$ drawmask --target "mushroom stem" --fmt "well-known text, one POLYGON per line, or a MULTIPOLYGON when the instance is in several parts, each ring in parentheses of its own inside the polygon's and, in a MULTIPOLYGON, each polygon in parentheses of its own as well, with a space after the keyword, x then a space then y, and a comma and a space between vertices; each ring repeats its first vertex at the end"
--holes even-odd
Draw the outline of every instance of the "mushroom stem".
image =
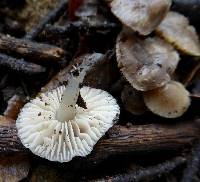
POLYGON ((57 109, 56 117, 59 121, 63 122, 71 120, 75 117, 76 112, 75 107, 78 97, 80 89, 80 84, 82 83, 85 76, 86 72, 87 69, 83 69, 80 73, 78 70, 74 70, 79 72, 78 76, 72 76, 71 80, 70 78, 69 80, 65 90, 62 96, 60 105, 58 111, 57 109))

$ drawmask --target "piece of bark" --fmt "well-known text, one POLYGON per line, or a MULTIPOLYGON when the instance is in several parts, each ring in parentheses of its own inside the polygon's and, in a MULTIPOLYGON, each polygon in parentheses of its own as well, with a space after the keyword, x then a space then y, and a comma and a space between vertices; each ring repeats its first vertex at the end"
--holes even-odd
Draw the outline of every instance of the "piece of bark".
POLYGON ((3 182, 14 182, 19 181, 27 177, 28 175, 29 170, 30 166, 29 160, 27 155, 21 154, 17 154, 13 155, 0 156, 0 181, 3 182))
POLYGON ((132 154, 139 155, 161 151, 175 151, 183 147, 191 145, 200 135, 200 121, 198 120, 196 121, 184 122, 177 124, 172 125, 172 124, 166 125, 168 124, 160 124, 138 125, 134 125, 130 127, 121 126, 117 125, 111 128, 107 133, 108 137, 107 139, 103 139, 99 141, 89 157, 88 160, 97 163, 107 158, 112 155, 126 154, 130 153, 132 154))
POLYGON ((31 60, 37 62, 35 61, 42 62, 57 61, 61 60, 65 53, 64 54, 64 50, 56 46, 51 45, 47 44, 38 43, 23 39, 18 39, 13 37, 7 36, 3 34, 0 34, 0 50, 4 51, 4 52, 16 54, 21 56, 25 58, 31 58, 31 60))
POLYGON ((172 171, 179 166, 184 164, 186 162, 186 158, 182 157, 177 157, 175 158, 170 160, 163 163, 159 164, 155 166, 151 166, 144 169, 141 169, 129 172, 129 173, 120 174, 103 178, 99 179, 89 180, 91 182, 98 182, 102 181, 107 182, 113 182, 130 181, 137 182, 143 180, 152 180, 159 177, 159 178, 165 174, 167 174, 172 171))
POLYGON ((5 54, 0 53, 0 66, 10 69, 19 73, 21 73, 29 75, 33 75, 43 73, 46 71, 46 68, 40 65, 35 64, 33 63, 27 62, 23 59, 17 59, 12 57, 5 54))
POLYGON ((2 116, 0 116, 0 154, 7 154, 11 152, 18 152, 22 153, 26 150, 25 149, 21 143, 17 135, 17 130, 15 126, 15 121, 9 118, 2 116))
POLYGON ((16 120, 20 111, 20 110, 23 106, 25 103, 25 98, 22 97, 18 95, 14 95, 11 99, 9 99, 7 108, 6 109, 3 114, 4 114, 5 117, 12 118, 14 120, 16 120))
MULTIPOLYGON (((188 122, 183 122, 178 124, 172 125, 159 124, 139 125, 133 125, 130 127, 116 125, 111 128, 107 133, 107 137, 100 140, 96 145, 94 149, 90 155, 84 159, 80 160, 86 165, 92 166, 106 159, 110 156, 117 155, 122 154, 120 155, 132 154, 141 156, 149 153, 165 151, 176 151, 186 146, 192 145, 194 141, 198 139, 200 135, 200 125, 199 121, 192 121, 188 122)), ((13 152, 24 152, 26 151, 22 145, 17 135, 16 127, 12 125, 8 126, 0 125, 0 154, 4 153, 13 152)))
POLYGON ((73 22, 68 22, 64 25, 63 26, 57 25, 47 25, 44 30, 41 36, 44 37, 48 35, 48 36, 50 35, 54 37, 58 37, 65 36, 73 31, 82 32, 80 33, 88 34, 92 32, 112 30, 115 29, 119 29, 120 27, 117 23, 108 21, 101 22, 97 22, 94 24, 89 24, 85 22, 81 21, 77 21, 73 22))

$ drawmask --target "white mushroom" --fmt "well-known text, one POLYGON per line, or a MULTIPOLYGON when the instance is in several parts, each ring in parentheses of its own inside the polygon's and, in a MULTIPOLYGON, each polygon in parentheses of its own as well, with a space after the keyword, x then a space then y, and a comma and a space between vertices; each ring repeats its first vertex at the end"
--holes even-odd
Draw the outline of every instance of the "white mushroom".
POLYGON ((111 5, 111 10, 115 16, 119 18, 122 23, 129 27, 133 30, 138 32, 142 35, 147 35, 151 33, 160 23, 163 19, 167 13, 171 5, 171 0, 111 0, 110 7, 111 5))
POLYGON ((109 128, 112 127, 117 120, 120 111, 115 99, 108 93, 102 90, 88 87, 79 88, 80 82, 81 84, 86 73, 85 70, 78 75, 69 80, 67 86, 61 86, 49 92, 41 94, 41 95, 25 105, 20 114, 16 122, 19 137, 24 146, 30 149, 34 154, 52 161, 66 162, 71 160, 74 156, 85 156, 89 154, 98 140, 102 137, 109 128), (79 93, 85 103, 85 107, 78 106, 77 101, 79 93))
POLYGON ((116 46, 116 54, 118 66, 125 77, 136 90, 144 91, 151 90, 160 87, 164 85, 171 79, 170 77, 175 70, 179 61, 179 55, 172 46, 161 39, 156 37, 152 37, 143 39, 136 35, 124 32, 121 32, 118 36, 116 46))
POLYGON ((161 36, 167 41, 170 43, 172 43, 178 49, 187 54, 195 56, 200 56, 200 42, 196 31, 194 27, 190 25, 188 19, 184 16, 176 12, 169 12, 165 18, 159 26, 157 27, 156 32, 161 36))
POLYGON ((158 88, 154 90, 148 91, 143 93, 144 99, 144 101, 147 107, 154 113, 163 117, 168 118, 174 118, 179 117, 185 113, 188 108, 190 104, 190 100, 189 93, 181 83, 175 81, 171 81, 164 86, 165 87, 158 88))

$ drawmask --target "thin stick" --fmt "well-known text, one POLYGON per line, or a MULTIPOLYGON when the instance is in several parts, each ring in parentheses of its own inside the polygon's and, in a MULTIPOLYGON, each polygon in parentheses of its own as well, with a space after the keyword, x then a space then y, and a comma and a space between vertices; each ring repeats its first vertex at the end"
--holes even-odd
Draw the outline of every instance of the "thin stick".
POLYGON ((30 58, 35 61, 39 60, 46 61, 56 61, 61 60, 61 59, 64 55, 64 50, 56 46, 51 45, 47 44, 37 43, 32 41, 21 39, 16 38, 7 36, 3 34, 0 34, 0 50, 4 51, 4 52, 16 54, 21 56, 25 58, 30 58))
POLYGON ((46 71, 46 69, 42 66, 32 63, 24 61, 24 59, 17 59, 12 57, 5 54, 0 53, 0 65, 2 66, 13 70, 24 74, 33 75, 42 73, 46 71))
POLYGON ((46 25, 50 23, 52 23, 66 11, 67 11, 67 8, 68 0, 61 0, 60 4, 52 11, 40 22, 36 28, 35 28, 30 32, 28 32, 24 38, 26 39, 33 40, 42 32, 45 26, 46 25))
POLYGON ((100 181, 109 182, 116 182, 127 181, 136 182, 147 179, 150 180, 150 179, 152 180, 158 177, 160 177, 166 174, 167 174, 173 170, 177 167, 184 164, 186 162, 186 158, 182 157, 177 157, 163 163, 159 164, 155 166, 147 167, 147 168, 134 171, 127 173, 117 175, 99 179, 94 180, 90 180, 90 182, 96 182, 100 181))

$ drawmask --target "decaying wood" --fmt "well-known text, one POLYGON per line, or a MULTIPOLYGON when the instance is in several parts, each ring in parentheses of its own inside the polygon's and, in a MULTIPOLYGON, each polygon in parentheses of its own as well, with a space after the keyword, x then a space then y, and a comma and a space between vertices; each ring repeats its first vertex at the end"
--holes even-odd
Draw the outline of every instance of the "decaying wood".
POLYGON ((5 117, 12 118, 14 120, 16 120, 20 111, 20 110, 23 106, 25 103, 25 98, 22 97, 18 95, 14 95, 8 102, 8 105, 6 109, 3 114, 4 114, 5 117))
POLYGON ((43 34, 41 36, 45 37, 45 35, 50 35, 54 37, 58 37, 65 36, 70 33, 70 32, 75 31, 83 33, 87 33, 87 34, 92 32, 99 31, 106 31, 115 29, 115 30, 120 28, 121 27, 117 24, 113 22, 107 22, 109 21, 103 22, 99 22, 96 24, 89 24, 85 22, 79 21, 76 21, 72 22, 68 22, 64 25, 63 26, 57 25, 47 25, 44 30, 43 34))
POLYGON ((56 46, 46 44, 38 43, 27 40, 14 38, 15 37, 11 37, 1 34, 0 35, 0 50, 5 51, 3 52, 11 53, 19 55, 23 57, 31 58, 31 60, 35 61, 39 60, 46 61, 57 61, 61 59, 64 55, 64 50, 56 46))
POLYGON ((191 145, 200 135, 200 124, 198 120, 197 121, 185 122, 173 125, 170 123, 169 125, 165 124, 160 124, 138 125, 134 125, 130 127, 122 126, 115 126, 111 128, 108 133, 108 138, 99 141, 95 148, 92 152, 89 158, 90 161, 94 161, 96 163, 105 159, 112 155, 115 155, 131 153, 137 155, 139 155, 147 153, 151 153, 161 151, 174 151, 179 149, 187 145, 191 145))
POLYGON ((102 181, 107 182, 117 182, 126 181, 137 182, 146 179, 151 180, 164 175, 165 174, 167 174, 173 170, 177 167, 185 163, 186 162, 186 158, 182 157, 177 157, 175 158, 170 160, 166 162, 159 164, 155 166, 151 166, 144 169, 141 169, 122 174, 117 175, 103 178, 99 179, 89 180, 91 182, 98 182, 102 181))
POLYGON ((38 74, 42 73, 46 71, 46 68, 42 66, 32 63, 24 61, 24 59, 17 59, 12 57, 5 54, 0 53, 0 66, 13 70, 17 72, 26 74, 31 75, 38 74))
MULTIPOLYGON (((100 140, 97 144, 92 152, 85 160, 81 160, 85 165, 87 161, 90 165, 95 164, 102 161, 112 155, 127 154, 143 155, 147 153, 165 151, 175 151, 183 147, 191 145, 200 135, 200 126, 199 121, 193 121, 189 122, 185 122, 174 125, 157 124, 141 125, 133 125, 129 127, 116 125, 111 128, 107 133, 107 137, 100 140)), ((24 152, 24 148, 21 143, 17 135, 16 127, 13 125, 4 126, 6 125, 0 125, 0 154, 10 152, 24 152)))
POLYGON ((3 116, 0 116, 0 154, 7 154, 11 152, 23 152, 25 149, 22 145, 17 135, 17 129, 16 129, 14 120, 11 119, 3 116))
POLYGON ((187 167, 184 172, 183 179, 182 177, 182 182, 193 182, 193 179, 199 170, 200 164, 200 140, 195 146, 192 151, 192 153, 187 163, 187 167))
POLYGON ((61 0, 60 4, 52 11, 39 23, 37 27, 34 28, 31 32, 27 33, 25 37, 24 38, 26 39, 33 40, 41 33, 45 26, 46 25, 49 23, 52 23, 57 20, 57 18, 61 16, 66 10, 67 8, 68 0, 61 0))
POLYGON ((30 167, 29 159, 27 155, 26 154, 22 154, 16 153, 15 155, 9 154, 11 155, 6 155, 0 156, 0 181, 3 182, 14 182, 19 181, 27 177, 30 167))

